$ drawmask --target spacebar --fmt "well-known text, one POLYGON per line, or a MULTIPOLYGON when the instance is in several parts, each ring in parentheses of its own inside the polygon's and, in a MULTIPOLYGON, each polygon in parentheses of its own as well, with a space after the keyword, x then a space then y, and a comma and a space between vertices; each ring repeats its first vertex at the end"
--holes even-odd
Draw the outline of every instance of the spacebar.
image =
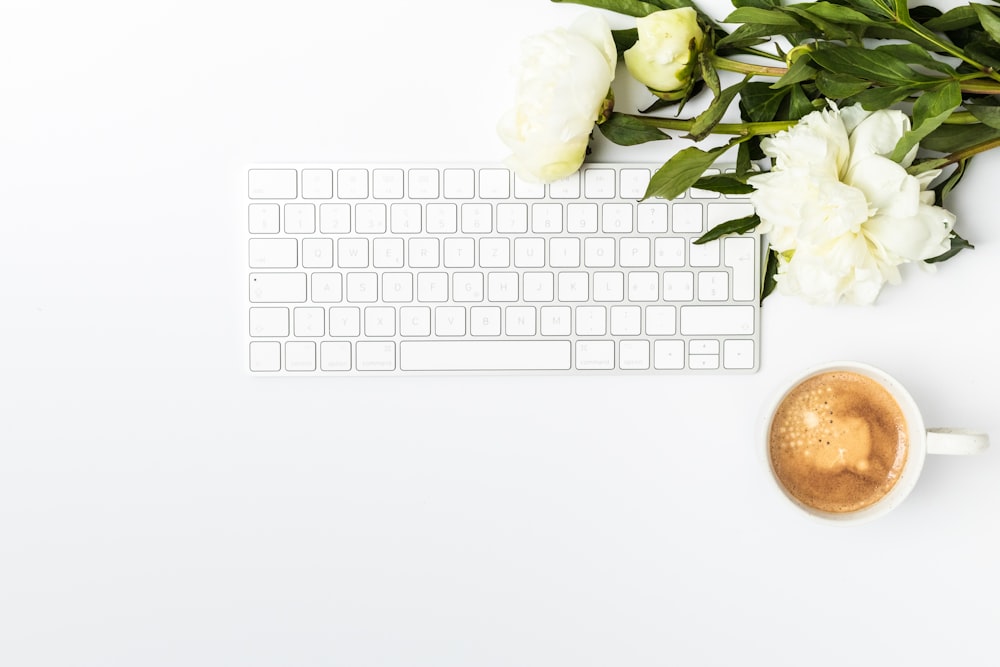
POLYGON ((500 341, 496 340, 476 341, 408 341, 400 343, 400 369, 406 371, 505 371, 528 370, 569 370, 571 360, 571 345, 569 341, 500 341))

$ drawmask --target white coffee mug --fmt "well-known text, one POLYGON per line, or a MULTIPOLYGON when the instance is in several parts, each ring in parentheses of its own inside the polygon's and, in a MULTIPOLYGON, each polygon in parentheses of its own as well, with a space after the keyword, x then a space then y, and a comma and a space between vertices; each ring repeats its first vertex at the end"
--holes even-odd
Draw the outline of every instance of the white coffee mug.
POLYGON ((920 410, 909 392, 894 378, 884 371, 868 364, 848 361, 838 361, 816 366, 799 375, 784 386, 767 405, 763 413, 760 437, 767 467, 773 483, 785 497, 809 516, 828 523, 843 524, 867 521, 884 515, 899 505, 912 491, 921 473, 927 454, 976 454, 988 449, 989 441, 987 434, 965 429, 945 428, 926 428, 920 410), (906 459, 895 482, 887 493, 870 505, 853 511, 841 512, 825 511, 808 505, 791 494, 779 479, 772 461, 770 440, 773 419, 778 409, 793 390, 806 381, 821 374, 839 371, 853 372, 870 378, 887 390, 902 411, 908 433, 906 459))

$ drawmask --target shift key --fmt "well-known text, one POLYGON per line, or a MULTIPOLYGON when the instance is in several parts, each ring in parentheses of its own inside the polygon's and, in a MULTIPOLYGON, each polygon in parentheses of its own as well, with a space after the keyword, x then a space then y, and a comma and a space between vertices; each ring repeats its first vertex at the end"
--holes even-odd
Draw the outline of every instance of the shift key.
POLYGON ((749 335, 754 333, 754 325, 755 313, 752 305, 720 305, 716 306, 683 306, 680 310, 680 330, 683 335, 749 335))
POLYGON ((249 283, 250 303, 300 303, 306 301, 306 273, 291 272, 289 273, 251 273, 249 277, 249 283))

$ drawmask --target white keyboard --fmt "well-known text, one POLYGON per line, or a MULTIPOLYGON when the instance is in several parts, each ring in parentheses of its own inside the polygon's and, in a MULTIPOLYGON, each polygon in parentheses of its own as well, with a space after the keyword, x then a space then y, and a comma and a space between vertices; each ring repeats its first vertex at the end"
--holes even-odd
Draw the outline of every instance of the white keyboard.
POLYGON ((752 233, 695 245, 694 240, 714 225, 753 213, 745 198, 694 190, 677 199, 640 201, 656 165, 595 164, 562 181, 545 186, 523 182, 505 168, 493 165, 349 165, 260 165, 248 169, 244 225, 248 233, 247 363, 254 375, 342 375, 594 373, 747 373, 758 369, 760 238, 752 233))

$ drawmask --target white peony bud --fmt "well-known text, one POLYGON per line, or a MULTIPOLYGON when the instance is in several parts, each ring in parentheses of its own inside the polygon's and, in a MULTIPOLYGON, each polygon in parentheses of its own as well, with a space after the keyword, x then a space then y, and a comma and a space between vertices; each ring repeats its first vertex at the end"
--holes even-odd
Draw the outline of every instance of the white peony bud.
POLYGON ((698 23, 696 11, 689 7, 659 11, 637 19, 638 41, 624 53, 625 63, 632 76, 656 93, 668 93, 688 86, 696 55, 704 40, 704 35, 698 23))

